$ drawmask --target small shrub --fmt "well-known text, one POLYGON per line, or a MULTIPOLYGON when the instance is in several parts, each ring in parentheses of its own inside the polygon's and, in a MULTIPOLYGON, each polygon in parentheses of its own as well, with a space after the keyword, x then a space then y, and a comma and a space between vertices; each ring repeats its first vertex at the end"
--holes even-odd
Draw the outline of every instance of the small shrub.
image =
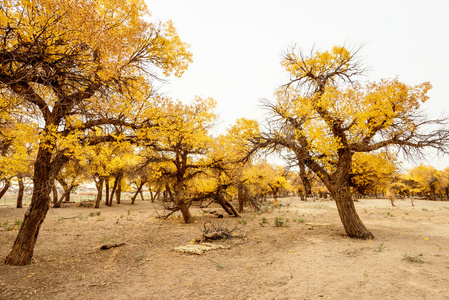
POLYGON ((378 245, 377 252, 383 252, 385 247, 384 248, 384 243, 380 243, 382 244, 378 245))
POLYGON ((284 219, 283 217, 276 217, 274 223, 275 221, 275 226, 278 227, 282 227, 286 226, 286 223, 288 223, 288 219, 284 219))
POLYGON ((2 223, 0 223, 0 226, 6 231, 10 231, 17 230, 21 227, 22 223, 22 220, 16 219, 13 223, 9 223, 9 221, 6 221, 2 223))
POLYGON ((144 259, 144 255, 142 253, 138 253, 140 254, 136 255, 135 260, 138 261, 142 261, 144 259))
POLYGON ((428 211, 428 209, 423 207, 422 209, 421 207, 422 211, 428 211))
POLYGON ((421 253, 417 255, 415 255, 403 254, 403 259, 410 262, 421 263, 423 263, 423 258, 422 260, 423 254, 421 253))
POLYGON ((99 211, 95 212, 90 212, 89 215, 91 217, 96 216, 100 216, 101 212, 102 211, 99 211))
POLYGON ((239 219, 238 222, 240 224, 247 225, 247 221, 245 220, 239 219))

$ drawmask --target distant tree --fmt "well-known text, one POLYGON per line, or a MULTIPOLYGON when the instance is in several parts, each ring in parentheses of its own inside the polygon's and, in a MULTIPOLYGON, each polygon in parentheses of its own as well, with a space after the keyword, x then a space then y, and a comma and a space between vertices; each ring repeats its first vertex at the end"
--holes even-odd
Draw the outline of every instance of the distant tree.
POLYGON ((431 166, 421 164, 407 171, 407 179, 413 181, 417 184, 417 188, 422 195, 427 195, 429 199, 435 201, 436 199, 436 193, 439 186, 439 181, 441 174, 437 169, 431 166))
POLYGON ((395 155, 385 152, 359 152, 354 154, 352 168, 350 175, 350 180, 351 186, 353 186, 359 194, 364 195, 370 194, 373 195, 388 189, 398 171, 399 164, 396 160, 395 155))

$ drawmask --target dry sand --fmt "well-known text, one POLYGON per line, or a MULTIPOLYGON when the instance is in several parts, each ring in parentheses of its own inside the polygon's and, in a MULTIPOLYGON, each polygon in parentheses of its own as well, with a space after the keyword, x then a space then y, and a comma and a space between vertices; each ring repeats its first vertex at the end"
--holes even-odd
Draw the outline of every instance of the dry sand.
MULTIPOLYGON (((0 299, 449 299, 449 202, 415 201, 415 208, 409 200, 398 200, 393 208, 387 200, 360 200, 356 205, 360 217, 375 236, 375 240, 359 240, 346 237, 333 202, 322 200, 302 202, 297 198, 286 198, 279 200, 283 207, 275 208, 267 203, 259 214, 250 210, 242 214, 242 218, 228 218, 220 219, 196 210, 196 224, 182 224, 180 216, 173 216, 166 220, 156 218, 153 203, 138 201, 134 206, 126 203, 98 209, 79 207, 75 203, 59 209, 51 209, 41 229, 34 255, 34 263, 24 268, 0 264, 0 299), (207 252, 202 255, 181 254, 171 250, 202 236, 200 228, 206 220, 223 223, 230 228, 237 226, 240 237, 214 242, 227 248, 207 252), (101 245, 124 244, 107 250, 100 250, 101 245), (282 218, 285 226, 275 227, 275 217, 282 218)), ((4 259, 12 247, 17 230, 0 229, 0 259, 4 259)), ((26 210, 0 205, 0 225, 22 218, 26 210)))

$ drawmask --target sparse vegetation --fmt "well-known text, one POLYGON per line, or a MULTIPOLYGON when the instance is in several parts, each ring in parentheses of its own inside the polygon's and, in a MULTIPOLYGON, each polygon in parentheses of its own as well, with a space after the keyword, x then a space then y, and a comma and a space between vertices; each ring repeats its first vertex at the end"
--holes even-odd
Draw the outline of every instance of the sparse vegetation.
POLYGON ((417 263, 423 263, 423 255, 422 253, 415 255, 413 255, 405 253, 404 255, 403 253, 403 259, 410 262, 417 263))
POLYGON ((288 225, 286 224, 290 221, 287 219, 282 218, 284 217, 275 217, 274 223, 276 227, 283 227, 288 225))

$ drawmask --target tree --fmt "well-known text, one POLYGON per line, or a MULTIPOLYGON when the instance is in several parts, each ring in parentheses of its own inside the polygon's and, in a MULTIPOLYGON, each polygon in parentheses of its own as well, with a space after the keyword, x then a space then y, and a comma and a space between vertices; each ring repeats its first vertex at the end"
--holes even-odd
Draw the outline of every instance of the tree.
POLYGON ((258 148, 269 147, 286 148, 295 153, 296 157, 315 173, 326 186, 336 203, 340 218, 348 236, 367 239, 373 237, 372 233, 366 228, 357 213, 351 196, 350 179, 354 154, 360 152, 372 152, 383 148, 398 147, 407 155, 419 154, 424 147, 431 147, 444 152, 448 152, 449 131, 443 127, 447 124, 447 119, 430 120, 420 111, 420 105, 428 99, 427 92, 432 86, 427 82, 414 86, 407 85, 396 79, 385 79, 378 82, 356 83, 356 78, 364 71, 356 57, 357 51, 352 53, 344 47, 336 46, 332 50, 323 52, 312 52, 309 56, 293 49, 285 54, 282 64, 291 76, 290 81, 277 91, 275 103, 265 102, 266 106, 272 114, 269 125, 269 130, 254 140, 258 148))
POLYGON ((354 154, 352 168, 350 175, 350 182, 360 195, 375 194, 389 189, 389 187, 392 182, 394 177, 398 171, 399 164, 396 160, 396 158, 393 154, 386 152, 358 152, 354 154))
POLYGON ((165 117, 158 120, 160 125, 156 128, 151 128, 141 133, 143 141, 148 141, 144 144, 148 149, 147 160, 149 163, 154 162, 158 162, 158 172, 171 180, 166 182, 167 192, 173 191, 173 195, 176 208, 180 210, 186 223, 193 223, 193 218, 189 210, 193 198, 187 192, 188 183, 200 174, 204 173, 206 169, 214 165, 216 162, 207 160, 207 155, 213 140, 209 133, 216 116, 213 111, 216 104, 215 100, 208 98, 205 99, 197 97, 190 105, 186 105, 179 101, 172 101, 168 99, 163 99, 165 108, 161 108, 165 117))
POLYGON ((73 190, 86 180, 88 176, 86 167, 83 162, 76 159, 72 158, 69 162, 65 164, 56 177, 56 181, 61 185, 63 189, 63 193, 57 201, 57 202, 53 204, 54 209, 61 207, 62 201, 66 202, 70 202, 70 195, 73 190))
POLYGON ((417 183, 419 191, 423 194, 428 195, 429 199, 435 201, 436 199, 436 192, 439 185, 439 181, 441 174, 441 172, 431 166, 427 166, 425 165, 421 164, 415 167, 408 171, 408 175, 407 178, 417 183))
POLYGON ((39 145, 34 168, 34 186, 31 203, 10 253, 6 259, 6 264, 25 265, 30 263, 39 230, 49 208, 51 184, 61 168, 76 151, 83 151, 81 146, 121 138, 110 134, 98 136, 98 129, 117 126, 132 127, 150 125, 146 114, 151 111, 151 96, 153 92, 150 79, 158 76, 158 69, 165 75, 181 75, 191 60, 191 55, 187 50, 187 45, 180 40, 172 23, 152 23, 148 21, 149 13, 144 2, 123 0, 111 1, 65 0, 5 0, 0 5, 0 90, 18 97, 40 126, 39 145))

